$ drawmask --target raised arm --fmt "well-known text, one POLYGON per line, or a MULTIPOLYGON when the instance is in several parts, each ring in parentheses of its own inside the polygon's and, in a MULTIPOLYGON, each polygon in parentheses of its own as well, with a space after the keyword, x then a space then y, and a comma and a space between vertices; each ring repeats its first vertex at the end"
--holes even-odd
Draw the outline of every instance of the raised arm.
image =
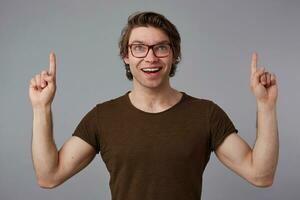
POLYGON ((31 79, 29 89, 29 96, 31 101, 33 112, 33 122, 32 145, 32 154, 33 164, 38 184, 44 188, 52 188, 57 186, 62 183, 88 165, 96 155, 96 152, 92 146, 75 136, 70 138, 62 147, 58 152, 53 137, 53 123, 52 118, 51 105, 55 95, 56 87, 56 66, 55 53, 50 53, 50 67, 49 71, 44 70, 31 79))
POLYGON ((250 84, 252 92, 256 98, 257 108, 257 124, 256 141, 254 147, 252 148, 239 136, 236 134, 229 135, 217 149, 216 154, 220 161, 232 170, 247 180, 254 185, 260 187, 267 187, 272 185, 274 178, 278 160, 279 144, 276 110, 276 103, 278 94, 277 81, 275 75, 265 71, 265 69, 257 69, 257 55, 255 52, 252 57, 251 71, 250 84))

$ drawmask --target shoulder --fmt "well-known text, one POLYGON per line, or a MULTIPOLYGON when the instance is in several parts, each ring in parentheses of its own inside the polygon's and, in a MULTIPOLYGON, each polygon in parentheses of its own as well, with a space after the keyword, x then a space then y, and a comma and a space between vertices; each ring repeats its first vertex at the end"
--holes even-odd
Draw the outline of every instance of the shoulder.
POLYGON ((215 115, 222 115, 226 114, 225 110, 221 107, 219 103, 218 103, 214 100, 209 99, 205 98, 201 98, 189 95, 189 94, 184 93, 185 97, 185 107, 190 109, 186 109, 192 112, 196 112, 205 113, 207 117, 211 118, 212 117, 215 115))
POLYGON ((188 94, 184 93, 185 97, 185 103, 190 106, 199 108, 204 109, 208 111, 212 111, 214 108, 219 106, 212 100, 205 98, 196 97, 188 94))
POLYGON ((127 103, 126 94, 124 95, 107 100, 96 104, 93 109, 93 110, 99 114, 101 113, 101 114, 105 113, 106 114, 110 113, 119 112, 126 107, 127 103))

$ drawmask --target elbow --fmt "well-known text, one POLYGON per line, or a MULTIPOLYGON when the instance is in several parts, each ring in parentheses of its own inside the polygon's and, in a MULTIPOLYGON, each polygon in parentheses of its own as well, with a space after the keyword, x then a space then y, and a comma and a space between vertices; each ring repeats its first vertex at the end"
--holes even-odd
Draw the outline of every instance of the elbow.
POLYGON ((251 182, 254 186, 262 188, 267 188, 272 186, 274 181, 274 176, 267 176, 263 177, 258 177, 254 178, 251 182))
POLYGON ((254 186, 262 188, 267 188, 272 186, 273 184, 273 180, 268 180, 270 181, 260 181, 253 183, 254 186))
POLYGON ((53 181, 54 180, 49 180, 41 178, 39 178, 38 177, 37 182, 40 188, 45 189, 52 189, 58 186, 59 184, 53 181))

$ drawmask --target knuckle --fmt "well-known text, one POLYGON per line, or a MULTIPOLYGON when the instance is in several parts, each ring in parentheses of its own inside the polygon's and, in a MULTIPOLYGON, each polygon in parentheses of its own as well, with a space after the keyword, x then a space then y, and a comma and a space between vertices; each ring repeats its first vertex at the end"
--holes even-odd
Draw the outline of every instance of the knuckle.
POLYGON ((261 75, 262 74, 258 72, 254 75, 256 77, 254 78, 259 78, 261 75))
POLYGON ((34 78, 33 78, 30 80, 30 84, 35 85, 36 83, 34 78))
POLYGON ((47 75, 47 71, 45 70, 44 69, 41 73, 41 75, 47 75))

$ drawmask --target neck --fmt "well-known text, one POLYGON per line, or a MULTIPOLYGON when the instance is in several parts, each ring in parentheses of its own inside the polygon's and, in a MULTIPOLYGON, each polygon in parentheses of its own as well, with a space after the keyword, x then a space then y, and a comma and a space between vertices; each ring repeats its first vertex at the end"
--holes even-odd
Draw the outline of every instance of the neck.
POLYGON ((174 89, 168 84, 164 86, 155 88, 149 88, 141 86, 134 84, 132 91, 129 93, 129 97, 131 101, 132 104, 136 107, 144 111, 149 112, 160 112, 171 107, 177 103, 181 98, 182 94, 178 91, 174 89))

